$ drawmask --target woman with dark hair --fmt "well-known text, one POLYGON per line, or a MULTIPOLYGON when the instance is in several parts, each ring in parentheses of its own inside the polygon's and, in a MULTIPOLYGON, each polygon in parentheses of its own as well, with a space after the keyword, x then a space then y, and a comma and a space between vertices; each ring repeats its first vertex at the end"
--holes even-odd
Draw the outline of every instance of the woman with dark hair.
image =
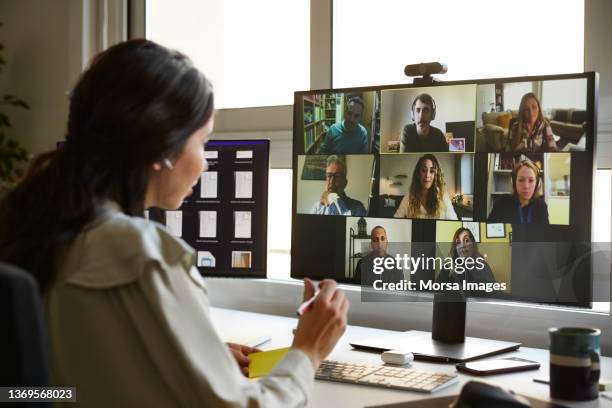
MULTIPOLYGON (((252 383, 241 374, 247 371, 250 348, 223 344, 209 317, 207 290, 195 265, 194 251, 185 242, 170 235, 163 226, 142 218, 146 208, 177 209, 207 168, 203 150, 215 122, 212 86, 184 55, 146 40, 133 40, 114 46, 97 56, 80 78, 71 95, 66 143, 57 151, 44 154, 33 163, 26 178, 0 202, 0 260, 20 266, 35 275, 44 293, 55 383, 76 386, 82 406, 304 406, 319 362, 330 352, 345 328, 348 304, 342 292, 336 289, 334 281, 322 281, 313 309, 300 318, 291 350, 268 377, 252 383)), ((306 279, 304 295, 309 298, 315 293, 312 283, 306 279)))
POLYGON ((450 269, 442 269, 437 278, 437 282, 455 282, 460 284, 464 281, 474 283, 495 283, 496 281, 490 267, 478 250, 477 244, 473 234, 469 229, 461 227, 457 229, 453 236, 449 256, 454 260, 458 258, 471 258, 475 260, 482 257, 483 268, 479 269, 477 264, 473 263, 474 267, 468 270, 459 270, 456 268, 450 269))
POLYGON ((518 121, 514 123, 510 131, 510 138, 509 136, 511 150, 517 152, 535 152, 558 151, 549 122, 544 118, 539 100, 534 93, 529 92, 522 97, 519 107, 518 121))
POLYGON ((403 198, 394 215, 395 218, 422 218, 445 219, 457 220, 457 216, 452 205, 450 198, 446 192, 443 172, 436 157, 431 154, 426 154, 420 157, 413 171, 412 180, 408 193, 403 198))
POLYGON ((536 224, 549 224, 549 216, 546 202, 540 196, 540 179, 539 168, 530 160, 521 160, 514 168, 512 174, 512 179, 513 195, 504 195, 496 199, 486 222, 493 223, 536 224))

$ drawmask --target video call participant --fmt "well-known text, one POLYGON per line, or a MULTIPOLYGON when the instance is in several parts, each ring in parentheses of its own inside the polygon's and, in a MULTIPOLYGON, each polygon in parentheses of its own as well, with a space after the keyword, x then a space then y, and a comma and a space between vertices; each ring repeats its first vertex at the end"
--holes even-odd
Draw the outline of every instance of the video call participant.
POLYGON ((549 122, 543 116, 540 103, 536 95, 530 92, 524 95, 520 101, 518 119, 513 125, 510 132, 510 142, 511 150, 515 152, 549 152, 558 150, 549 122))
POLYGON ((436 111, 436 107, 434 99, 428 94, 422 93, 417 96, 414 100, 411 109, 411 115, 413 123, 404 126, 401 138, 400 148, 400 152, 449 152, 448 144, 442 131, 435 127, 431 126, 431 121, 435 119, 436 111))
POLYGON ((395 218, 424 218, 457 220, 458 219, 446 190, 443 174, 442 170, 436 157, 430 154, 426 154, 419 159, 413 171, 411 184, 408 193, 403 198, 394 215, 395 218))
POLYGON ((475 283, 497 283, 489 265, 484 258, 482 254, 478 251, 478 247, 472 232, 469 229, 461 227, 454 233, 451 244, 451 250, 449 256, 454 260, 458 258, 470 258, 475 259, 479 257, 483 258, 484 268, 480 269, 475 268, 461 272, 458 272, 453 269, 442 269, 437 278, 437 282, 459 283, 461 285, 463 281, 475 283))
POLYGON ((346 104, 343 121, 332 125, 328 130, 323 141, 319 147, 318 154, 351 154, 368 153, 368 134, 366 128, 360 124, 364 109, 364 104, 361 98, 357 97, 352 97, 346 104))
POLYGON ((332 155, 328 157, 326 165, 326 178, 327 186, 325 191, 323 192, 319 201, 315 203, 311 211, 312 214, 329 215, 364 216, 366 212, 364 205, 359 201, 346 196, 345 189, 348 183, 346 175, 346 165, 337 155, 332 155))
POLYGON ((540 178, 538 167, 531 160, 523 160, 517 164, 513 170, 512 177, 513 195, 503 195, 496 200, 489 216, 487 222, 492 223, 499 222, 519 224, 549 224, 549 216, 546 202, 539 196, 540 178))
MULTIPOLYGON (((132 40, 111 47, 94 58, 90 67, 82 74, 71 94, 65 146, 37 157, 24 180, 0 201, 0 260, 18 265, 35 276, 45 296, 45 310, 55 384, 76 386, 79 405, 89 407, 179 407, 280 407, 305 405, 313 383, 315 369, 335 345, 345 329, 348 302, 332 280, 322 281, 313 308, 300 318, 290 351, 268 376, 256 382, 245 379, 251 348, 224 344, 210 317, 208 291, 195 265, 194 249, 166 231, 164 226, 142 218, 145 208, 177 209, 207 168, 203 150, 214 125, 213 87, 184 55, 146 40, 132 40)), ((304 297, 314 296, 313 283, 305 279, 304 297)))
POLYGON ((359 281, 362 286, 372 287, 374 281, 379 279, 384 282, 393 283, 401 282, 404 278, 403 271, 400 269, 386 270, 380 275, 373 273, 374 258, 389 258, 396 259, 387 253, 388 243, 388 239, 386 231, 382 226, 377 226, 372 229, 370 237, 370 243, 371 251, 364 256, 359 260, 355 269, 355 278, 359 281))

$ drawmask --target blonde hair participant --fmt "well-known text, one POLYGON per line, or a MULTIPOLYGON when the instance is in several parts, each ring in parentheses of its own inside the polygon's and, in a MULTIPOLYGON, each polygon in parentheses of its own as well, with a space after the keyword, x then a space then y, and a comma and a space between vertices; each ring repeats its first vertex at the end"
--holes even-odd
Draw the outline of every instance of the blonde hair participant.
POLYGON ((413 172, 411 185, 408 194, 404 196, 394 216, 396 218, 416 218, 447 219, 456 220, 457 216, 455 212, 450 199, 445 190, 445 186, 443 172, 436 157, 431 154, 426 154, 420 157, 413 172))
POLYGON ((540 103, 535 94, 531 92, 523 95, 519 107, 519 114, 518 121, 512 126, 510 134, 510 144, 512 151, 538 152, 547 151, 558 151, 549 122, 543 116, 540 103))
POLYGON ((549 224, 549 216, 546 202, 540 196, 540 169, 530 160, 523 160, 515 165, 512 175, 513 194, 499 197, 495 202, 492 210, 488 218, 487 222, 500 222, 520 224, 549 224))

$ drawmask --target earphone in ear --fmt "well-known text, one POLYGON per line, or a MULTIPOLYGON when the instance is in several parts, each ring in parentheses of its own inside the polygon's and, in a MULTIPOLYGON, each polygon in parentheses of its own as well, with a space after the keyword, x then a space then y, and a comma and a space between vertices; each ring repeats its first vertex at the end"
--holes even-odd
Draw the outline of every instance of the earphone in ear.
POLYGON ((164 158, 162 162, 164 166, 170 170, 174 169, 173 168, 173 166, 171 162, 168 158, 164 158))

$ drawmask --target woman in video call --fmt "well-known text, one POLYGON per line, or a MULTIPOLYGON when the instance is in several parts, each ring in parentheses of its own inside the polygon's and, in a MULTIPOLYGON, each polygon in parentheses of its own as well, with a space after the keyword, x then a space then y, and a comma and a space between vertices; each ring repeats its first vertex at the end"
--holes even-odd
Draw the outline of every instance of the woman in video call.
POLYGON ((549 216, 546 202, 539 196, 540 180, 539 169, 531 160, 522 160, 514 167, 512 175, 513 195, 503 195, 496 200, 487 221, 490 222, 499 222, 521 224, 549 224, 549 216))
MULTIPOLYGON (((315 369, 333 348, 345 329, 348 304, 344 295, 330 279, 319 283, 320 292, 312 308, 300 318, 290 351, 269 375, 254 383, 245 377, 252 348, 224 343, 213 325, 208 308, 208 291, 195 265, 194 249, 165 230, 164 226, 143 218, 145 208, 177 209, 192 190, 202 172, 208 170, 203 150, 213 128, 214 111, 212 86, 184 55, 146 40, 133 40, 113 46, 96 57, 71 92, 66 141, 61 149, 38 156, 24 180, 0 202, 0 260, 22 267, 36 277, 45 295, 45 307, 55 384, 76 386, 80 405, 91 407, 128 406, 183 407, 210 406, 221 407, 250 406, 281 407, 305 405, 312 387, 315 369)), ((304 297, 309 298, 314 294, 313 283, 305 279, 304 297)))
POLYGON ((431 154, 426 154, 420 157, 414 169, 412 176, 412 181, 408 193, 403 198, 399 206, 394 215, 395 218, 421 218, 444 219, 456 220, 457 216, 455 212, 450 199, 445 190, 445 186, 443 172, 436 157, 431 154))
POLYGON ((520 101, 518 119, 513 125, 510 131, 510 146, 512 151, 519 152, 543 152, 558 151, 549 122, 543 116, 539 99, 531 92, 524 95, 520 101))
POLYGON ((449 256, 454 260, 458 258, 471 258, 475 259, 478 257, 483 258, 482 262, 484 266, 481 270, 475 267, 469 270, 461 271, 453 269, 442 269, 437 278, 437 282, 453 282, 460 283, 464 281, 476 283, 495 283, 496 281, 489 265, 479 251, 473 234, 469 229, 461 227, 454 233, 451 244, 451 250, 449 256))

